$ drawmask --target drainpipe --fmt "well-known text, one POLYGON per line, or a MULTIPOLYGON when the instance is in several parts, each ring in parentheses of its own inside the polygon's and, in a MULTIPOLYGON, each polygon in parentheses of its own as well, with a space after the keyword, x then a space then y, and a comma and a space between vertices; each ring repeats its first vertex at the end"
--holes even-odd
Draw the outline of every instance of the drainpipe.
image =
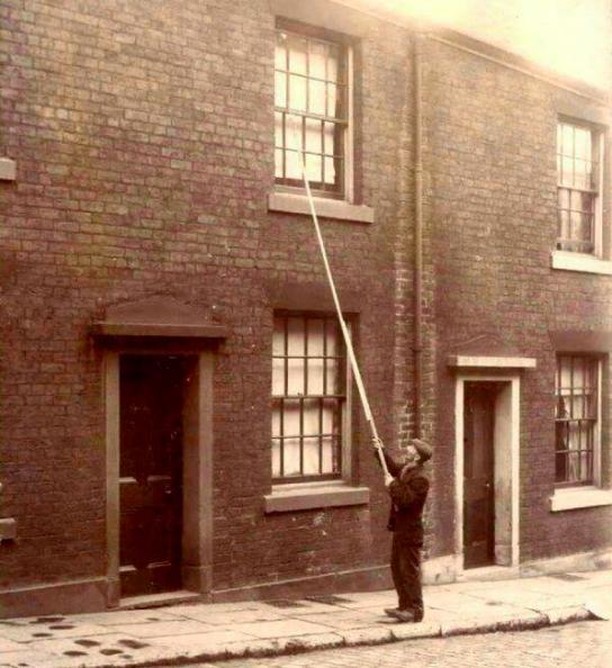
POLYGON ((422 48, 423 38, 420 33, 415 33, 413 59, 414 89, 414 184, 415 190, 414 207, 415 226, 414 241, 414 338, 413 342, 414 368, 414 436, 420 439, 422 432, 422 413, 421 409, 422 387, 422 350, 423 346, 422 317, 423 231, 423 203, 422 199, 423 183, 422 144, 422 48))

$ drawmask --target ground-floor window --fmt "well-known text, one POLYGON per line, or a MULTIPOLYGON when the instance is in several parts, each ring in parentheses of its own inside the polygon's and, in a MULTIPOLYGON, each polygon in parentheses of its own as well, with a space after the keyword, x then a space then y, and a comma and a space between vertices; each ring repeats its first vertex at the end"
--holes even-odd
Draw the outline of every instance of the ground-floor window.
POLYGON ((596 462, 599 455, 600 431, 600 403, 599 398, 600 376, 600 360, 593 356, 570 354, 558 354, 557 359, 557 367, 555 389, 556 401, 555 481, 557 486, 593 485, 596 481, 596 462))
POLYGON ((348 412, 346 352, 341 331, 335 316, 329 315, 287 312, 275 313, 274 321, 272 363, 272 478, 276 483, 338 478, 342 477, 343 427, 345 416, 348 412))

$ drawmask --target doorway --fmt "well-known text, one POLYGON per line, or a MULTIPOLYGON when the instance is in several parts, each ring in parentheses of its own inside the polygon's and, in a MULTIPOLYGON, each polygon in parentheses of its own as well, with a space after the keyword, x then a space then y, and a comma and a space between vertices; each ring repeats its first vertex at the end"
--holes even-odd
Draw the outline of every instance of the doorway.
POLYGON ((466 383, 464 403, 464 518, 463 530, 464 569, 490 565, 495 562, 495 513, 494 448, 495 404, 497 388, 495 383, 472 382, 466 383))
POLYGON ((120 360, 120 426, 119 497, 120 502, 119 559, 121 596, 146 595, 179 589, 181 585, 183 504, 182 482, 184 427, 184 406, 189 384, 193 381, 193 358, 161 355, 121 355, 120 360))
POLYGON ((517 567, 519 562, 519 514, 520 374, 501 370, 479 371, 469 369, 457 375, 455 412, 456 420, 456 494, 457 512, 456 553, 458 570, 479 572, 482 568, 517 567))

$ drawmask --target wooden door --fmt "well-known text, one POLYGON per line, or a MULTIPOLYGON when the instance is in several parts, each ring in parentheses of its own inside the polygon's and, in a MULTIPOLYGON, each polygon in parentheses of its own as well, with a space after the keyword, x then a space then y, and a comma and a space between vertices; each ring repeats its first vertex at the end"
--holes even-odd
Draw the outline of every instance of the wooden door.
POLYGON ((494 501, 494 430, 496 385, 492 383, 467 382, 465 386, 464 413, 464 568, 471 568, 494 564, 495 528, 494 501))
POLYGON ((133 596, 180 589, 182 511, 182 424, 185 365, 180 357, 144 355, 122 355, 120 363, 120 576, 122 596, 133 596))

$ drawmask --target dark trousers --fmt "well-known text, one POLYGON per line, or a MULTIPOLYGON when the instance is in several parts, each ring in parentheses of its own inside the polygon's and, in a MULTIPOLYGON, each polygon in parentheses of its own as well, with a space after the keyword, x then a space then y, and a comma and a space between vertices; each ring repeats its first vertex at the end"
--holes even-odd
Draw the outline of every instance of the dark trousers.
POLYGON ((392 544, 391 563, 391 569, 394 585, 398 595, 398 607, 402 610, 408 610, 413 612, 417 621, 422 620, 424 609, 422 595, 421 572, 421 545, 412 541, 407 537, 394 531, 392 544))

